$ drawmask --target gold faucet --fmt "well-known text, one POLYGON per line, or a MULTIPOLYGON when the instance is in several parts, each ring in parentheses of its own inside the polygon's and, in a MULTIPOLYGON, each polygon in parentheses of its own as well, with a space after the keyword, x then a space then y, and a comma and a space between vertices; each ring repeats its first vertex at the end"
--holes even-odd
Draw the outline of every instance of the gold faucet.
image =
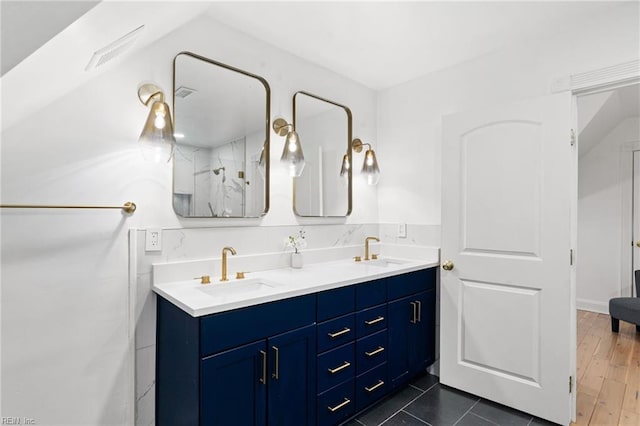
POLYGON ((232 256, 237 254, 234 248, 230 247, 224 247, 222 250, 222 275, 220 281, 228 281, 227 274, 227 252, 231 252, 232 256))
POLYGON ((367 237, 365 240, 365 256, 364 260, 366 261, 370 260, 369 257, 369 241, 371 240, 375 240, 376 242, 380 242, 380 239, 377 237, 367 237))

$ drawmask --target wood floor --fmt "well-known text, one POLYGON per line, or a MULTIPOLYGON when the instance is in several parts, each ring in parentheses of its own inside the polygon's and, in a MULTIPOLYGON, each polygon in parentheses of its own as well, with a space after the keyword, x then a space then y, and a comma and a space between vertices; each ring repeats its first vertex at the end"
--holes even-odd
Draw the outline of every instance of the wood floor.
POLYGON ((575 425, 595 425, 599 426, 618 425, 629 425, 640 426, 640 332, 636 334, 635 326, 621 321, 619 334, 611 332, 610 318, 608 315, 578 310, 577 317, 577 415, 575 425))

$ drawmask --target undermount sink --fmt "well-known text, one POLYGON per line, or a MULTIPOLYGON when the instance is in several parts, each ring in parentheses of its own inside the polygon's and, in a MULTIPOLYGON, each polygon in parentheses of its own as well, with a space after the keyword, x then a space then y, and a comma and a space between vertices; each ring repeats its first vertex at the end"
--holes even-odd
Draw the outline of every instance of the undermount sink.
POLYGON ((266 291, 271 290, 277 286, 277 283, 269 282, 259 278, 253 278, 251 279, 245 279, 222 282, 213 282, 210 284, 199 287, 198 290, 199 290, 206 294, 221 300, 225 299, 234 298, 240 296, 245 296, 251 293, 256 295, 266 291))
POLYGON ((363 265, 367 265, 379 267, 386 267, 405 264, 409 261, 389 258, 381 258, 383 259, 378 259, 366 261, 357 262, 357 264, 363 265))

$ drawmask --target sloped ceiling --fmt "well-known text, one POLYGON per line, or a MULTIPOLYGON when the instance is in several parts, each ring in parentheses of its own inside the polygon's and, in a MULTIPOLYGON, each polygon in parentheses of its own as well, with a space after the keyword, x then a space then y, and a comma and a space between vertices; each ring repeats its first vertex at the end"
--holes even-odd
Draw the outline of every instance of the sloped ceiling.
POLYGON ((578 125, 579 133, 578 137, 579 157, 583 156, 599 143, 617 126, 623 121, 628 118, 640 116, 640 84, 637 84, 605 92, 578 97, 578 125))
POLYGON ((3 75, 88 11, 97 5, 99 1, 5 1, 0 2, 0 7, 1 75, 3 75))

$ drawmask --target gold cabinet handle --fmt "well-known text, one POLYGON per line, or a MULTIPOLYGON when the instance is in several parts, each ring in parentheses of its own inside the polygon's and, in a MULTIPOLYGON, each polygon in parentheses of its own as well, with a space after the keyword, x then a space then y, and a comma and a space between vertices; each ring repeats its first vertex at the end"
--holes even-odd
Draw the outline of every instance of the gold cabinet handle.
POLYGON ((385 318, 382 316, 378 316, 376 319, 372 320, 366 320, 363 322, 367 325, 372 325, 382 321, 384 321, 385 318))
POLYGON ((378 348, 370 352, 365 352, 365 355, 370 357, 373 356, 374 356, 384 351, 385 350, 384 347, 380 346, 378 348))
POLYGON ((371 387, 365 387, 364 389, 368 392, 372 392, 384 385, 384 381, 380 380, 379 380, 377 384, 371 387))
POLYGON ((453 270, 454 266, 453 262, 449 260, 447 260, 442 266, 443 269, 449 271, 453 270))
POLYGON ((351 400, 347 398, 344 398, 344 401, 336 406, 334 407, 327 407, 329 411, 334 412, 344 407, 350 403, 351 403, 351 400))
POLYGON ((421 322, 421 301, 416 301, 417 307, 417 322, 421 322))
POLYGON ((332 374, 334 374, 351 366, 350 362, 346 361, 340 366, 333 369, 329 368, 328 367, 328 372, 332 374))
POLYGON ((411 305, 413 310, 413 316, 411 320, 410 321, 412 324, 416 324, 417 322, 417 306, 415 302, 410 302, 411 305))
POLYGON ((278 347, 272 346, 273 352, 274 350, 275 360, 275 367, 273 375, 272 373, 272 378, 273 378, 278 381, 279 377, 279 351, 278 347))
POLYGON ((331 338, 335 338, 348 333, 352 330, 346 326, 344 329, 338 332, 332 333, 328 333, 328 336, 331 338))
POLYGON ((267 353, 264 351, 260 350, 260 353, 262 357, 262 375, 259 381, 264 384, 266 385, 267 377, 266 379, 267 371, 267 353))

